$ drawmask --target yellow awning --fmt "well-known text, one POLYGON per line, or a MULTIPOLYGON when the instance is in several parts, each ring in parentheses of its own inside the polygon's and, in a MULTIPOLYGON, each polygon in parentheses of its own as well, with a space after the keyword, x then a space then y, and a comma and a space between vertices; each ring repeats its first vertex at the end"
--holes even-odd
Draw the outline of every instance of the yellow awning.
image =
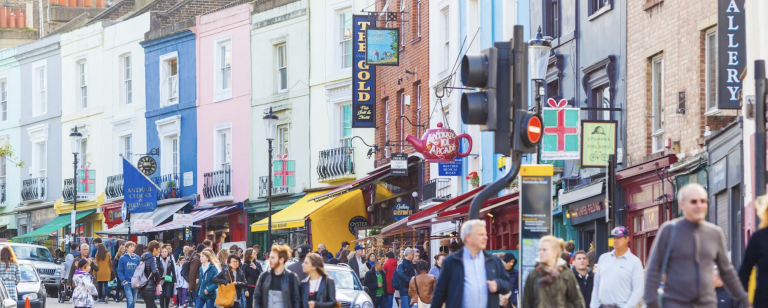
MULTIPOLYGON (((313 212, 328 203, 336 199, 337 198, 328 198, 317 202, 309 200, 320 195, 328 191, 322 191, 318 192, 312 192, 307 194, 303 198, 272 216, 272 230, 305 227, 305 218, 313 212)), ((268 231, 268 218, 265 218, 251 225, 251 232, 268 231)))
POLYGON ((323 243, 329 251, 334 252, 339 250, 342 241, 347 241, 351 242, 356 239, 356 235, 350 232, 349 224, 352 218, 359 216, 367 219, 368 217, 362 191, 358 189, 336 197, 333 202, 326 205, 310 214, 313 247, 323 243))

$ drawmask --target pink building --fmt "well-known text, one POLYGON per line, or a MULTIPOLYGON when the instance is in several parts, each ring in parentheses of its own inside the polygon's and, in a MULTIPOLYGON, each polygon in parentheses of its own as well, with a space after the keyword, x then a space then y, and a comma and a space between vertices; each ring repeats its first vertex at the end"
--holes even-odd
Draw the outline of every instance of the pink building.
POLYGON ((229 212, 235 208, 241 209, 234 214, 215 216, 202 223, 206 228, 206 238, 215 238, 215 242, 243 242, 242 248, 247 234, 246 216, 243 202, 249 197, 250 181, 250 135, 251 127, 250 84, 250 4, 246 3, 216 11, 197 17, 197 73, 198 105, 197 138, 198 172, 197 177, 201 206, 229 212), (225 210, 221 207, 235 207, 225 210))

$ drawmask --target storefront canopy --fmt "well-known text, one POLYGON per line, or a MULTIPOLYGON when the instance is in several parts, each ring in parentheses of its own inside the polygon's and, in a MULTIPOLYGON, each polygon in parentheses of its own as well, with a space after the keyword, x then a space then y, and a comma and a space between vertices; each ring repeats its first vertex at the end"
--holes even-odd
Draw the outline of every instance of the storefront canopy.
MULTIPOLYGON (((309 200, 326 193, 323 191, 319 192, 311 192, 295 203, 277 213, 272 215, 272 230, 304 227, 306 218, 312 213, 318 209, 336 199, 337 198, 328 198, 318 201, 311 201, 309 200)), ((251 232, 268 231, 268 217, 251 225, 251 232)))
POLYGON ((412 215, 408 219, 408 226, 413 225, 436 217, 439 212, 462 205, 464 202, 468 202, 474 199, 474 198, 481 190, 485 188, 485 185, 483 185, 466 193, 441 203, 428 208, 412 215))
POLYGON ((315 195, 311 198, 307 199, 313 201, 319 201, 332 198, 346 193, 366 186, 366 184, 377 181, 381 178, 389 176, 390 168, 391 167, 387 166, 373 172, 366 176, 351 183, 343 185, 329 192, 326 191, 315 195))
MULTIPOLYGON (((71 224, 71 214, 64 214, 60 215, 53 220, 47 224, 38 229, 26 234, 12 238, 13 242, 24 243, 28 243, 39 240, 43 240, 47 239, 50 234, 66 226, 71 224)), ((79 220, 95 212, 95 210, 88 210, 76 213, 76 220, 79 220)))
MULTIPOLYGON (((157 226, 187 205, 190 201, 186 200, 177 201, 177 199, 175 203, 169 203, 164 205, 158 204, 158 206, 154 212, 133 214, 132 213, 131 220, 142 219, 151 219, 153 222, 153 226, 157 226)), ((102 235, 128 235, 128 227, 125 221, 105 231, 98 231, 95 233, 102 235)), ((138 235, 139 232, 132 230, 132 234, 138 235)))
MULTIPOLYGON (((212 208, 201 210, 194 211, 190 213, 192 215, 192 223, 197 222, 223 213, 230 210, 237 209, 241 209, 238 203, 235 205, 231 205, 212 208)), ((173 221, 142 231, 144 232, 159 232, 189 227, 200 227, 199 225, 183 226, 176 225, 173 221)))
MULTIPOLYGON (((480 214, 486 213, 498 207, 506 205, 512 203, 516 203, 519 197, 519 192, 513 192, 513 193, 500 197, 488 200, 484 202, 480 210, 480 214)), ((443 212, 438 215, 438 220, 441 221, 456 219, 461 218, 468 216, 469 209, 470 205, 466 205, 455 209, 450 211, 443 212)))

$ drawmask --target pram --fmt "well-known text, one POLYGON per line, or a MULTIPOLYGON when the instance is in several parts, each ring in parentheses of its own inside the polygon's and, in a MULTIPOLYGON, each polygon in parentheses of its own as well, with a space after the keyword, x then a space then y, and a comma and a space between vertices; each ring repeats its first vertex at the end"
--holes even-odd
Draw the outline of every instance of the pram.
POLYGON ((108 292, 107 296, 113 300, 118 303, 125 298, 125 296, 123 288, 121 285, 118 285, 118 279, 116 278, 108 282, 108 288, 107 292, 108 292))
POLYGON ((61 281, 59 286, 58 301, 59 303, 63 303, 66 301, 70 300, 72 295, 72 290, 67 288, 66 283, 67 279, 62 279, 59 281, 61 281))

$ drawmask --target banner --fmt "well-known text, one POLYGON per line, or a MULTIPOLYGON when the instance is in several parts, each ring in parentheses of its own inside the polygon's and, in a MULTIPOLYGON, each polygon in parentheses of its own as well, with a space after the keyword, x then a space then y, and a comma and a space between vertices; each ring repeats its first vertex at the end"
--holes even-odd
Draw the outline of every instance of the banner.
MULTIPOLYGON (((717 36, 717 56, 715 63, 717 64, 716 71, 711 72, 717 76, 717 90, 710 94, 714 95, 716 92, 717 109, 741 109, 738 92, 742 87, 742 83, 739 76, 744 70, 747 62, 746 47, 746 25, 744 0, 718 0, 717 36)), ((689 106, 693 106, 692 102, 689 106)))
POLYGON ((455 157, 453 163, 438 163, 439 172, 439 176, 462 176, 462 162, 463 158, 459 157, 455 157))
POLYGON ((140 232, 149 229, 153 227, 153 220, 151 219, 136 219, 131 221, 132 227, 131 225, 132 231, 135 231, 140 232))
POLYGON ((96 196, 96 171, 93 169, 77 169, 77 185, 76 183, 77 190, 77 199, 87 199, 92 198, 96 196))
POLYGON ((371 25, 371 21, 367 15, 353 15, 354 42, 352 47, 353 51, 352 76, 353 80, 352 85, 352 128, 372 128, 376 127, 375 99, 376 93, 376 71, 374 67, 370 67, 366 61, 366 31, 371 25))
POLYGON ((520 236, 521 240, 520 251, 520 284, 519 289, 522 298, 524 284, 530 271, 535 270, 536 260, 538 256, 539 240, 543 236, 552 234, 552 183, 553 167, 549 165, 522 165, 520 171, 518 181, 520 189, 519 197, 520 225, 520 236))
POLYGON ((153 182, 137 169, 127 160, 123 159, 124 194, 124 198, 129 214, 144 213, 149 213, 154 212, 157 206, 157 195, 159 188, 153 182))
POLYGON ((273 187, 295 187, 295 160, 288 160, 288 154, 282 155, 278 154, 277 159, 273 161, 273 187))
POLYGON ((400 36, 399 29, 395 28, 367 28, 366 39, 367 63, 371 66, 399 66, 399 38, 400 36))
POLYGON ((191 226, 193 223, 192 214, 173 214, 173 224, 177 226, 182 226, 186 227, 187 226, 191 226))
POLYGON ((550 107, 546 107, 542 108, 542 114, 544 130, 541 147, 541 160, 574 160, 579 159, 579 133, 580 109, 577 108, 567 107, 567 100, 563 99, 558 102, 551 98, 547 102, 550 107))
POLYGON ((582 121, 581 164, 582 167, 608 167, 608 156, 616 154, 617 121, 604 121, 597 120, 593 121, 582 121))

